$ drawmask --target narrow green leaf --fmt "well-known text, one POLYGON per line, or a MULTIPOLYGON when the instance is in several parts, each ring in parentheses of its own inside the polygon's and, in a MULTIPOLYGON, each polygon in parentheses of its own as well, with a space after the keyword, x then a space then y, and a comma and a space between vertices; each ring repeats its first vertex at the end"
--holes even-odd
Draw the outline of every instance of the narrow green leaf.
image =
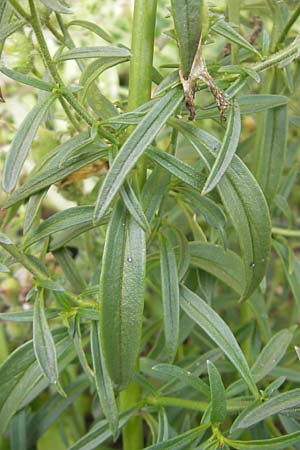
POLYGON ((114 47, 106 46, 100 47, 94 46, 96 47, 80 47, 69 50, 62 54, 58 58, 58 62, 76 59, 95 58, 102 58, 104 57, 109 58, 113 57, 118 58, 126 58, 130 57, 130 52, 127 48, 123 47, 114 47))
POLYGON ((175 233, 177 241, 179 245, 178 272, 178 278, 180 282, 184 277, 190 265, 191 260, 190 257, 189 244, 187 239, 184 233, 179 228, 175 228, 175 233))
POLYGON ((0 41, 1 43, 5 41, 7 37, 8 37, 15 32, 24 26, 26 22, 24 19, 20 19, 1 27, 0 34, 0 41))
POLYGON ((96 388, 99 400, 105 416, 107 419, 114 438, 116 439, 118 431, 118 411, 113 388, 112 383, 107 371, 102 351, 99 330, 99 326, 97 322, 91 322, 91 348, 94 372, 96 388))
POLYGON ((202 433, 204 431, 208 428, 208 424, 204 424, 190 430, 184 433, 162 442, 157 443, 145 448, 145 450, 182 450, 186 448, 192 444, 202 433))
POLYGON ((207 197, 203 197, 200 193, 195 190, 181 188, 179 192, 184 194, 184 200, 188 200, 188 202, 192 209, 199 214, 204 216, 209 225, 217 229, 222 233, 224 232, 224 228, 226 223, 226 217, 223 211, 214 201, 207 197))
POLYGON ((238 144, 240 135, 241 127, 241 121, 239 108, 237 104, 234 104, 230 109, 227 125, 226 132, 223 141, 205 184, 201 194, 206 194, 212 190, 217 185, 229 166, 236 151, 238 144))
POLYGON ((229 327, 215 311, 197 295, 184 286, 182 286, 180 291, 181 297, 181 305, 186 314, 200 326, 223 351, 238 371, 255 397, 259 394, 246 360, 236 340, 229 327))
POLYGON ((120 201, 115 206, 107 232, 103 256, 99 290, 100 310, 100 326, 101 340, 105 362, 109 373, 114 383, 121 388, 125 388, 132 378, 140 346, 144 299, 145 259, 146 255, 145 244, 145 233, 139 226, 127 213, 120 201))
MULTIPOLYGON (((286 152, 288 129, 288 108, 286 104, 278 107, 270 109, 264 113, 264 117, 259 122, 257 134, 257 140, 255 157, 256 167, 256 177, 262 189, 269 204, 271 204, 278 190, 284 165, 286 152)), ((276 83, 276 77, 273 83, 276 83)))
POLYGON ((284 355, 293 338, 294 330, 284 329, 281 330, 272 337, 263 349, 256 360, 251 370, 257 382, 262 379, 271 372, 274 367, 276 367, 284 355))
POLYGON ((23 84, 29 85, 44 91, 52 92, 55 86, 52 84, 31 76, 10 69, 2 65, 1 67, 0 65, 0 72, 1 72, 8 77, 23 84))
POLYGON ((9 207, 48 187, 57 182, 63 180, 80 169, 90 164, 107 156, 106 150, 102 150, 96 149, 97 145, 95 142, 85 147, 84 153, 69 159, 62 168, 60 166, 60 162, 59 158, 56 158, 55 164, 49 164, 42 170, 32 176, 27 178, 26 182, 19 187, 14 193, 10 195, 8 199, 1 207, 5 208, 9 207))
POLYGON ((73 13, 69 8, 65 1, 59 0, 41 0, 44 5, 50 9, 58 13, 65 14, 71 14, 73 13))
MULTIPOLYGON (((69 208, 63 211, 58 212, 52 215, 37 227, 30 232, 25 239, 24 246, 27 248, 39 241, 62 231, 84 226, 88 229, 93 228, 93 214, 94 206, 80 206, 78 207, 69 208)), ((97 226, 108 221, 108 217, 104 216, 102 220, 95 225, 97 226)))
POLYGON ((37 295, 35 300, 34 307, 33 330, 33 341, 34 351, 38 362, 43 372, 48 379, 50 383, 57 384, 59 375, 58 370, 57 357, 55 345, 46 317, 44 307, 43 291, 40 291, 37 295))
POLYGON ((210 417, 211 423, 216 425, 222 423, 226 418, 227 413, 226 398, 224 386, 220 375, 216 367, 211 361, 207 361, 208 374, 209 378, 211 394, 211 410, 210 417))
MULTIPOLYGON (((244 290, 242 295, 243 299, 249 297, 259 284, 264 276, 266 269, 270 251, 270 247, 271 225, 269 211, 265 199, 259 186, 253 176, 241 160, 235 155, 232 160, 231 164, 218 186, 218 190, 225 208, 237 233, 241 249, 244 266, 245 278, 244 290)), ((172 118, 172 125, 179 129, 193 145, 210 169, 221 144, 216 138, 190 124, 184 123, 172 118)))
MULTIPOLYGON (((0 320, 18 322, 33 322, 33 310, 30 310, 26 311, 18 311, 12 312, 0 313, 0 320)), ((49 309, 49 307, 45 312, 47 320, 48 319, 52 319, 50 318, 58 317, 59 313, 59 310, 55 309, 49 309)))
MULTIPOLYGON (((252 95, 236 97, 236 101, 239 106, 241 115, 255 114, 261 112, 284 105, 288 104, 288 98, 282 95, 264 94, 254 94, 252 95)), ((199 111, 196 116, 197 120, 205 119, 214 118, 218 119, 220 114, 218 109, 216 107, 203 111, 199 111)))
POLYGON ((18 411, 16 415, 13 418, 10 425, 10 438, 11 450, 21 450, 27 447, 28 435, 26 427, 27 414, 25 409, 21 409, 23 410, 18 411))
POLYGON ((139 158, 150 144, 156 135, 181 102, 184 95, 180 89, 175 91, 171 91, 163 97, 159 101, 142 120, 126 141, 119 151, 111 166, 109 171, 101 187, 95 209, 95 220, 99 219, 105 212, 123 183, 126 177, 139 158))
POLYGON ((86 287, 86 283, 69 252, 67 248, 63 248, 53 253, 64 273, 66 278, 70 284, 73 290, 79 295, 86 287))
POLYGON ((249 441, 227 440, 228 444, 235 449, 240 450, 279 450, 284 449, 298 443, 300 439, 300 431, 299 431, 286 435, 270 439, 256 440, 249 441))
POLYGON ((127 209, 133 218, 142 229, 146 232, 150 230, 150 226, 142 207, 133 189, 129 183, 125 182, 124 186, 120 190, 120 194, 123 201, 127 209))
POLYGON ((3 189, 7 192, 11 192, 15 187, 19 175, 24 163, 33 140, 41 122, 56 98, 55 94, 48 96, 41 102, 37 104, 25 118, 14 138, 9 152, 4 164, 3 175, 3 189))
POLYGON ((210 391, 208 385, 197 376, 186 370, 178 366, 173 365, 169 364, 158 364, 153 367, 153 371, 157 371, 165 375, 170 379, 176 378, 179 381, 185 386, 189 386, 192 387, 203 395, 208 398, 210 397, 210 391))
POLYGON ((174 359, 177 351, 179 336, 179 317, 180 313, 179 296, 179 286, 178 273, 175 256, 171 243, 167 237, 160 235, 160 256, 161 278, 162 294, 163 312, 164 330, 166 346, 166 351, 168 359, 171 363, 174 359))
POLYGON ((83 90, 80 93, 81 102, 86 98, 88 90, 92 84, 100 75, 102 73, 106 70, 128 60, 129 56, 127 57, 109 57, 99 58, 88 65, 83 71, 80 79, 79 84, 83 86, 83 90))
POLYGON ((166 412, 164 408, 159 409, 158 418, 158 422, 157 439, 157 443, 162 442, 166 442, 164 441, 168 440, 169 434, 169 430, 168 417, 166 412))
POLYGON ((242 428, 242 429, 251 427, 253 425, 271 416, 292 408, 299 407, 300 403, 300 389, 294 389, 287 392, 282 393, 274 397, 273 397, 249 412, 248 414, 243 415, 243 419, 235 421, 235 429, 242 428))
POLYGON ((74 26, 79 26, 89 30, 96 34, 103 39, 110 43, 112 43, 112 38, 110 34, 101 27, 93 22, 88 21, 84 20, 71 20, 67 25, 67 27, 74 26))
POLYGON ((170 181, 170 177, 168 173, 160 167, 155 167, 151 174, 146 181, 142 193, 142 201, 143 209, 147 218, 148 222, 151 223, 155 215, 158 210, 162 200, 168 189, 170 181))
POLYGON ((243 48, 244 48, 257 55, 261 58, 261 56, 257 49, 248 42, 245 38, 226 22, 222 19, 219 19, 211 28, 214 32, 224 37, 230 41, 238 45, 243 48))
POLYGON ((289 251, 287 247, 280 242, 273 240, 272 244, 276 252, 279 256, 283 270, 285 276, 292 292, 298 310, 300 310, 300 262, 299 258, 294 254, 293 268, 292 272, 289 267, 289 251))
POLYGON ((201 190, 204 184, 205 180, 204 176, 201 174, 191 166, 185 163, 176 157, 152 146, 146 150, 146 155, 152 160, 180 180, 191 186, 197 190, 201 190))
POLYGON ((183 76, 186 77, 190 74, 190 72, 198 46, 201 35, 202 13, 202 0, 171 0, 171 10, 174 22, 177 40, 178 40, 180 59, 181 68, 183 76))
POLYGON ((31 196, 30 196, 26 210, 26 212, 24 220, 24 225, 23 229, 24 233, 28 233, 28 232, 33 225, 38 215, 40 208, 42 202, 46 195, 47 195, 48 189, 45 189, 31 196))
POLYGON ((191 264, 213 275, 225 283, 239 294, 243 292, 245 282, 242 261, 238 255, 230 250, 226 250, 222 247, 214 244, 197 241, 189 242, 189 248, 191 260, 191 264))

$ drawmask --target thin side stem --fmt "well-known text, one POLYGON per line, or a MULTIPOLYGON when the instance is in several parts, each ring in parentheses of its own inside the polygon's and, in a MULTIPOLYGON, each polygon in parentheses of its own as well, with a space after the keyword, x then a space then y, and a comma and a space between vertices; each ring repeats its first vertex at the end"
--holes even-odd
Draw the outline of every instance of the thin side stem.
MULTIPOLYGON (((228 12, 229 22, 233 23, 236 27, 237 31, 239 31, 240 23, 240 0, 228 0, 228 12)), ((232 64, 234 64, 235 65, 239 63, 239 49, 238 45, 234 44, 231 44, 231 58, 232 64)))
POLYGON ((295 237, 300 238, 300 230, 295 230, 287 229, 276 227, 272 227, 272 234, 281 235, 287 237, 295 237))
POLYGON ((282 31, 278 39, 276 46, 277 49, 282 42, 283 42, 287 35, 289 31, 292 27, 300 15, 300 4, 295 10, 288 21, 286 25, 282 31))

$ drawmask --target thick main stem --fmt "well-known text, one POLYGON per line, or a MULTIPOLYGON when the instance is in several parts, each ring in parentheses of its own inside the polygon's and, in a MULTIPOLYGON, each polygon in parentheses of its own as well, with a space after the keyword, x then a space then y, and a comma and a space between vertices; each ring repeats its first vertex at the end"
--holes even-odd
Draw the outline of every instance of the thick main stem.
MULTIPOLYGON (((134 7, 133 25, 131 51, 131 56, 129 80, 129 88, 128 109, 132 110, 146 102, 151 98, 153 55, 155 28, 157 4, 157 0, 135 0, 134 7)), ((138 165, 138 183, 141 188, 146 180, 146 169, 145 158, 142 157, 138 165)))
MULTIPOLYGON (((128 109, 132 110, 146 102, 151 98, 153 55, 157 4, 157 0, 135 0, 134 5, 134 10, 132 36, 129 87, 128 109)), ((137 416, 132 418, 122 429, 123 446, 123 450, 140 450, 144 447, 143 436, 143 427, 142 418, 137 416)), ((133 380, 125 391, 120 392, 120 402, 122 410, 138 402, 141 396, 141 391, 139 385, 133 380)), ((146 179, 146 160, 142 157, 137 166, 137 184, 141 189, 146 179)))

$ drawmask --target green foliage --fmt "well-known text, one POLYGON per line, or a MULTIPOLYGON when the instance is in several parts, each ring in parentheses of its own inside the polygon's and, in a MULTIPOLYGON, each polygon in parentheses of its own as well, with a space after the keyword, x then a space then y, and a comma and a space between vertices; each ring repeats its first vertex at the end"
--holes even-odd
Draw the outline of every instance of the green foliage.
POLYGON ((0 1, 1 106, 2 188, 0 195, 0 362, 0 449, 26 450, 56 448, 74 450, 211 449, 300 449, 299 330, 300 299, 299 220, 299 86, 300 74, 299 5, 295 2, 232 0, 210 2, 203 0, 134 0, 133 17, 128 2, 78 1, 69 6, 64 0, 4 0, 0 1))

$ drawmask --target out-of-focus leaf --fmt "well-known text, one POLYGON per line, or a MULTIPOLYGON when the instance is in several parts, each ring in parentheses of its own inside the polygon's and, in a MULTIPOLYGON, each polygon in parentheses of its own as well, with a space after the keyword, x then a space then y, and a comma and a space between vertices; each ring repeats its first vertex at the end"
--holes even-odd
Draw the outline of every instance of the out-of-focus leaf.
POLYGON ((26 22, 24 19, 20 19, 6 25, 2 27, 1 26, 0 35, 0 42, 4 42, 6 39, 8 37, 15 32, 24 26, 26 22))
POLYGON ((59 0, 41 0, 44 5, 50 9, 58 13, 65 14, 71 14, 73 13, 69 8, 65 1, 59 0))
POLYGON ((46 195, 48 191, 49 190, 45 189, 31 196, 30 196, 26 210, 26 212, 24 222, 24 227, 23 229, 24 233, 27 233, 33 225, 35 220, 37 216, 42 202, 46 195))
POLYGON ((279 450, 284 449, 293 445, 299 442, 300 437, 300 433, 298 430, 297 432, 282 436, 270 439, 256 440, 248 441, 226 440, 232 448, 239 450, 279 450))
POLYGON ((84 20, 71 20, 67 25, 67 27, 74 26, 79 26, 91 31, 96 34, 103 39, 110 43, 112 42, 112 38, 110 34, 101 27, 93 22, 88 21, 84 20))
POLYGON ((190 430, 184 433, 162 442, 157 443, 145 448, 145 450, 182 450, 191 445, 208 427, 209 426, 205 424, 190 430))

